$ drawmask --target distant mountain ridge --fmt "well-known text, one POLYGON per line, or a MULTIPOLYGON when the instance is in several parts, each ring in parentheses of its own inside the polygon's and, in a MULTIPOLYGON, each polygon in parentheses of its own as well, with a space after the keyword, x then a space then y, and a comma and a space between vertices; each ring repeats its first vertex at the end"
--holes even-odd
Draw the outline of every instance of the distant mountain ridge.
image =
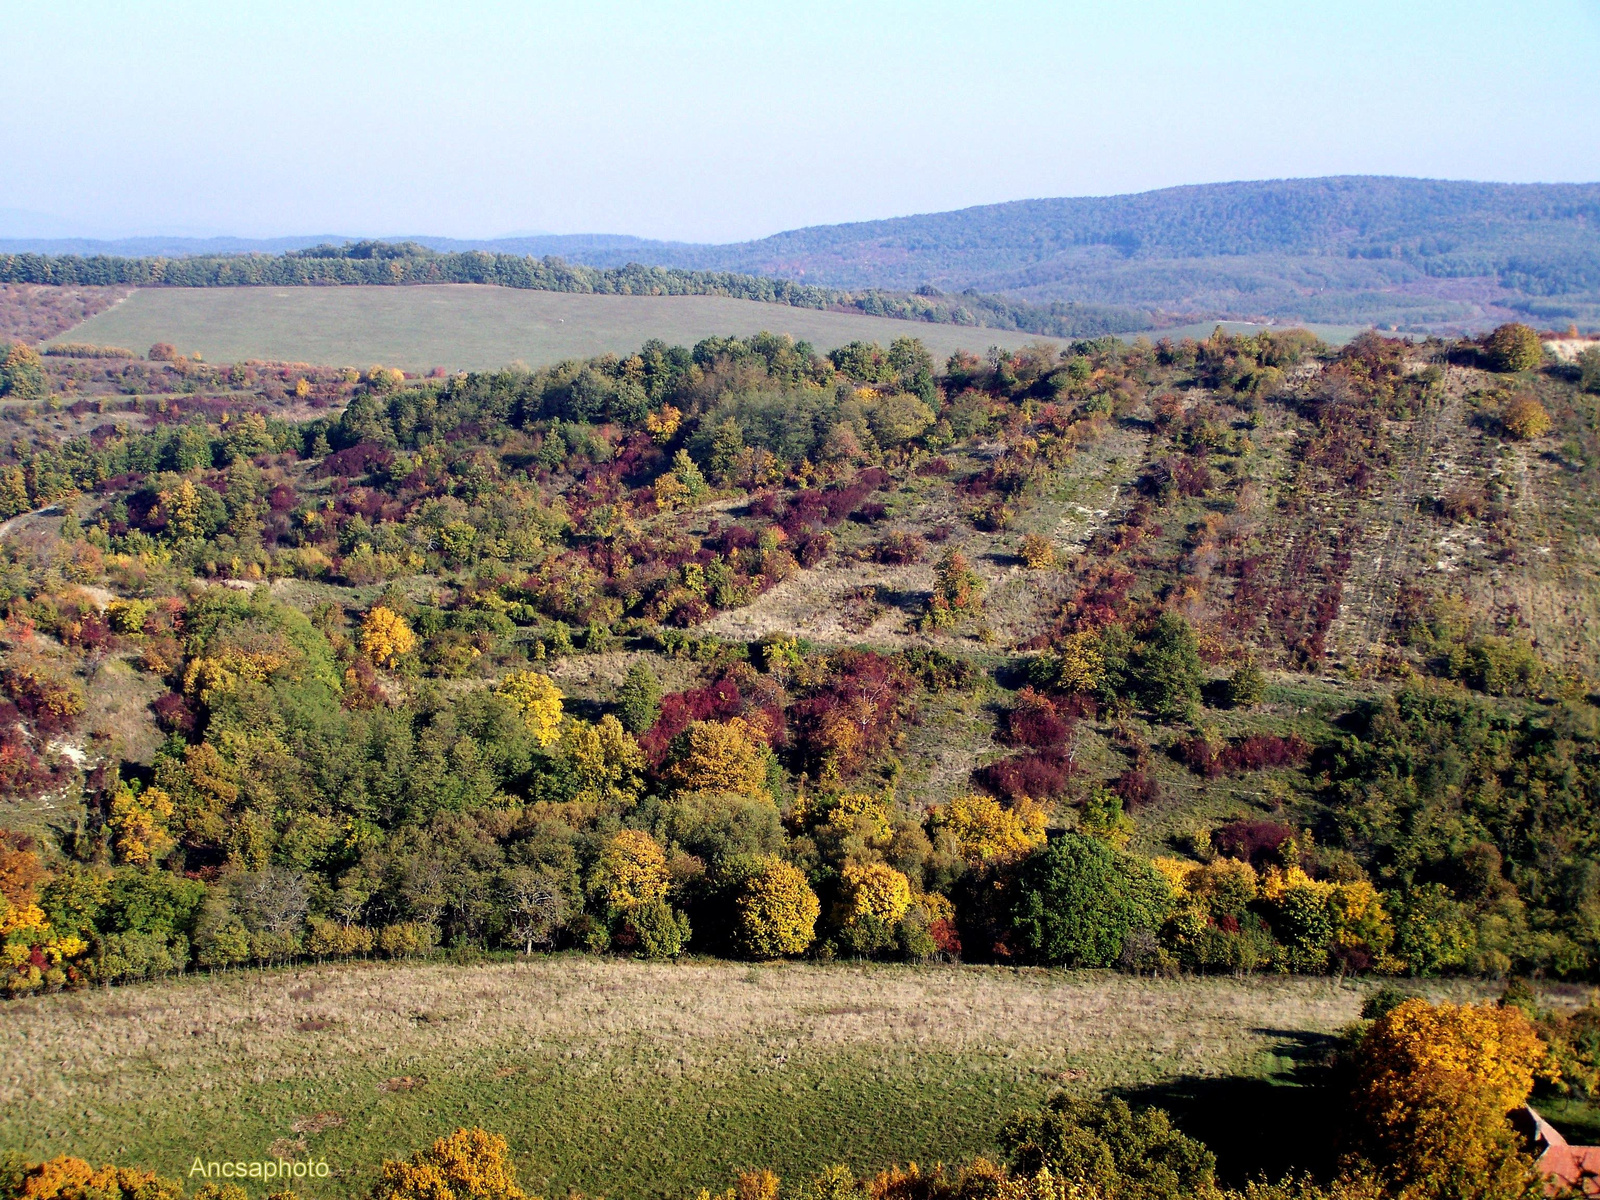
MULTIPOLYGON (((1059 302, 1118 306, 1180 317, 1222 317, 1388 324, 1411 328, 1480 326, 1512 315, 1547 323, 1600 325, 1600 184, 1502 184, 1389 177, 1343 176, 1184 186, 1128 195, 1026 200, 890 219, 802 228, 747 242, 715 245, 654 241, 621 235, 556 235, 483 240, 418 237, 411 239, 438 251, 553 256, 592 267, 648 266, 761 275, 832 288, 980 292, 1036 304, 1059 302)), ((342 239, 136 239, 114 243, 0 239, 0 251, 137 255, 281 252, 342 239)))

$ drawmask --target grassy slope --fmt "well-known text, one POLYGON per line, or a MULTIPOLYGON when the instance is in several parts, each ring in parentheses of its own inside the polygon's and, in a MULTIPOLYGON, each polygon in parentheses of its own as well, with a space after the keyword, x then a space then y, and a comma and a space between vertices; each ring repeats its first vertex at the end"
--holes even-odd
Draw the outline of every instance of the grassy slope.
POLYGON ((821 311, 718 297, 607 296, 532 291, 481 285, 429 285, 402 287, 154 289, 137 291, 122 303, 62 335, 60 340, 142 348, 163 340, 215 362, 256 359, 364 366, 376 362, 408 369, 493 369, 519 360, 533 366, 605 353, 629 354, 650 338, 690 345, 706 336, 785 331, 824 350, 858 339, 887 343, 903 334, 918 337, 941 359, 959 347, 981 352, 991 345, 1017 347, 1041 339, 1033 335, 821 311))
MULTIPOLYGON (((480 1123, 509 1137, 525 1181, 547 1194, 572 1188, 619 1197, 687 1195, 700 1186, 722 1188, 738 1169, 767 1163, 790 1175, 842 1160, 859 1167, 988 1151, 1004 1118, 1066 1080, 1130 1088, 1235 1089, 1235 1101, 1260 1103, 1263 1083, 1356 1014, 1360 990, 1323 979, 1145 981, 1124 976, 976 968, 664 965, 567 958, 468 967, 368 965, 229 975, 21 1001, 7 1007, 0 1029, 0 1145, 37 1157, 66 1152, 141 1163, 181 1177, 194 1157, 248 1159, 280 1154, 325 1156, 336 1176, 301 1192, 331 1197, 364 1191, 375 1164, 463 1123, 480 1123)), ((1293 1100, 1279 1088, 1272 1108, 1293 1100)))

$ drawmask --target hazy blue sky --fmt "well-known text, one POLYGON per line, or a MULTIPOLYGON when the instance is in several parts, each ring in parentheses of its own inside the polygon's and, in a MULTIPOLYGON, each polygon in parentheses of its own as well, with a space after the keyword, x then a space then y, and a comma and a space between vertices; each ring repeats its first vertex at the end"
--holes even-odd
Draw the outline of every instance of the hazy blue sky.
MULTIPOLYGON (((0 208, 46 214, 83 233, 175 232, 495 235, 513 231, 614 232, 697 240, 735 240, 808 224, 888 216, 1028 197, 1110 193, 1233 179, 1367 172, 1518 181, 1600 179, 1600 0, 1255 2, 1126 0, 1116 3, 871 3, 488 3, 318 2, 90 3, 0 0, 6 33, 4 101, 0 101, 0 208)), ((0 215, 0 234, 25 234, 22 216, 0 215)))

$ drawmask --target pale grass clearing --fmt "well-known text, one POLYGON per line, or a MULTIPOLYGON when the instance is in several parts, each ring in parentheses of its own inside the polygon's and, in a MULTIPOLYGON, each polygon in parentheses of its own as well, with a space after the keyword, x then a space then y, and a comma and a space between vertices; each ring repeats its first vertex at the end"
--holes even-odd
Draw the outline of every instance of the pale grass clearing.
MULTIPOLYGON (((568 956, 479 966, 361 964, 188 979, 8 1003, 0 1011, 0 1146, 37 1159, 64 1153, 137 1164, 183 1179, 195 1158, 236 1160, 308 1154, 329 1162, 331 1178, 295 1184, 307 1200, 344 1200, 367 1193, 381 1160, 403 1155, 460 1125, 480 1125, 505 1135, 525 1184, 543 1196, 578 1191, 623 1200, 673 1200, 727 1187, 739 1170, 765 1165, 798 1180, 835 1161, 863 1169, 992 1153, 1005 1118, 1063 1085, 1093 1088, 1282 1079, 1299 1053, 1355 1016, 1366 984, 1300 979, 1148 981, 1100 972, 1068 973, 998 968, 634 963, 568 956)), ((1443 984, 1430 991, 1476 997, 1483 989, 1443 984)))
MULTIPOLYGON (((1001 1054, 1085 1070, 1102 1087, 1179 1073, 1208 1075, 1257 1072, 1279 1032, 1329 1033, 1357 1016, 1364 987, 1321 979, 1142 979, 1111 973, 936 967, 686 964, 659 965, 566 956, 481 966, 359 964, 262 973, 243 972, 17 1001, 0 1010, 0 1105, 62 1100, 90 1079, 109 1101, 127 1084, 116 1065, 137 1060, 162 1073, 186 1073, 215 1063, 234 1063, 256 1084, 289 1078, 330 1060, 407 1062, 508 1047, 534 1052, 643 1037, 656 1049, 660 1069, 678 1075, 702 1071, 740 1044, 813 1054, 869 1046, 885 1053, 1001 1054)), ((1436 984, 1429 990, 1476 995, 1480 986, 1436 984)))

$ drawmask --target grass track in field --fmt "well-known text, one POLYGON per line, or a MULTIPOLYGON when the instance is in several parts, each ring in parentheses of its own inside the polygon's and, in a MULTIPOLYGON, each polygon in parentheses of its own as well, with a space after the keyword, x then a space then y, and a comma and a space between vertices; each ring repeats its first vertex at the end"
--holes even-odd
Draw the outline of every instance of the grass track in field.
POLYGON ((704 961, 660 966, 578 957, 465 967, 356 965, 183 980, 13 1002, 0 1009, 0 1146, 38 1158, 64 1153, 148 1166, 183 1178, 192 1160, 321 1156, 339 1173, 322 1184, 295 1182, 302 1195, 328 1199, 364 1193, 381 1158, 404 1154, 459 1125, 481 1124, 508 1137, 526 1184, 548 1196, 576 1188, 617 1198, 688 1197, 699 1187, 724 1188, 739 1169, 764 1164, 794 1176, 843 1160, 860 1169, 990 1151, 1003 1120, 1069 1078, 1090 1087, 1158 1085, 1180 1079, 1271 1078, 1287 1068, 1286 1054, 1353 1018, 1363 989, 1319 979, 1142 981, 1122 976, 959 967, 749 966, 704 961), (295 1129, 317 1113, 335 1113, 338 1123, 310 1133, 295 1129))
POLYGON ((421 285, 277 288, 143 289, 57 338, 61 341, 130 346, 140 351, 161 340, 186 353, 198 351, 210 362, 267 360, 364 367, 376 363, 412 370, 492 369, 519 361, 535 367, 566 359, 633 351, 651 337, 689 346, 709 335, 788 333, 826 350, 859 339, 887 344, 901 335, 918 336, 939 359, 961 347, 982 353, 990 345, 1017 347, 1040 339, 1032 335, 823 311, 720 297, 607 296, 536 291, 481 285, 421 285))

